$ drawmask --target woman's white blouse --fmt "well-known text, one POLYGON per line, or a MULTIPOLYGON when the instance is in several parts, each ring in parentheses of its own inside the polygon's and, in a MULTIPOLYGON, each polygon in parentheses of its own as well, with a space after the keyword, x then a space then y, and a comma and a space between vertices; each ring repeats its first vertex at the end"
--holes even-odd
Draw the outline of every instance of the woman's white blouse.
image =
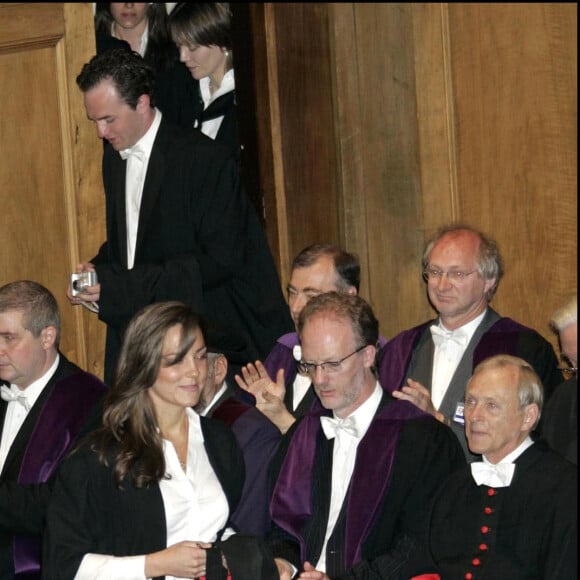
MULTIPOLYGON (((210 80, 209 76, 203 78, 199 80, 200 91, 204 105, 204 109, 207 109, 210 104, 219 97, 227 93, 235 90, 235 85, 234 70, 230 69, 224 76, 221 83, 220 88, 215 91, 212 96, 209 87, 210 80)), ((208 120, 202 123, 201 132, 215 140, 215 139, 225 116, 221 116, 216 118, 208 120)))
MULTIPOLYGON (((229 508, 225 494, 211 465, 205 449, 199 416, 193 410, 186 408, 189 421, 189 434, 186 473, 181 466, 175 449, 171 441, 163 440, 167 472, 171 477, 160 481, 159 485, 164 504, 167 534, 167 547, 185 540, 195 541, 215 542, 218 533, 226 524, 229 514, 229 508)), ((144 580, 145 556, 117 557, 107 555, 90 553, 85 555, 74 579, 83 580, 144 580)), ((224 540, 235 532, 229 527, 222 536, 224 540)), ((166 580, 172 580, 174 576, 166 576, 166 580)))

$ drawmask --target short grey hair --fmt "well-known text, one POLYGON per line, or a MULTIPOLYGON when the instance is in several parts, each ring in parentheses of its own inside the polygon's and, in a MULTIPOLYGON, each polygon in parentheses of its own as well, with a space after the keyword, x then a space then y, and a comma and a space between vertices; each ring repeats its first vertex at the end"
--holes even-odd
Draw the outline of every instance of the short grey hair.
POLYGON ((477 270, 480 276, 485 280, 495 279, 495 283, 486 293, 486 300, 490 302, 498 287, 500 280, 504 274, 503 261, 496 241, 482 232, 466 224, 448 224, 438 229, 434 236, 429 239, 426 245, 422 260, 422 264, 423 270, 428 267, 431 253, 435 244, 445 235, 457 233, 465 231, 474 234, 479 240, 478 254, 476 259, 477 263, 477 270))
POLYGON ((479 363, 475 368, 472 375, 467 384, 468 387, 473 378, 479 373, 484 370, 495 369, 499 369, 507 367, 515 367, 518 371, 518 378, 517 391, 519 410, 530 404, 537 404, 539 412, 537 421, 532 427, 534 430, 540 417, 543 406, 544 396, 544 390, 541 380, 532 366, 528 362, 521 358, 505 354, 500 354, 488 358, 479 363))
POLYGON ((575 294, 569 298, 558 308, 553 313, 550 321, 550 325, 553 330, 558 333, 574 323, 577 323, 577 294, 575 294))

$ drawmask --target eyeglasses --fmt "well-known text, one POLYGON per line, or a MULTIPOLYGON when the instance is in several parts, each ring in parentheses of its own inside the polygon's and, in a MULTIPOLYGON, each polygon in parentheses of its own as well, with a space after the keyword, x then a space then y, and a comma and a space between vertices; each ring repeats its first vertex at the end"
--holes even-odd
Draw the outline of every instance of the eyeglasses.
POLYGON ((423 277, 425 281, 439 281, 445 275, 449 281, 458 282, 463 282, 467 276, 472 274, 478 270, 466 272, 455 270, 445 272, 443 271, 431 268, 426 268, 423 272, 423 277))
POLYGON ((314 375, 317 367, 320 367, 321 371, 330 374, 339 372, 341 370, 343 362, 354 355, 362 351, 368 345, 363 345, 348 355, 337 361, 329 361, 321 363, 309 363, 302 360, 297 362, 297 369, 302 374, 306 374, 310 376, 314 375))
POLYGON ((577 367, 573 367, 561 366, 563 367, 558 367, 561 372, 565 375, 565 377, 571 378, 577 376, 577 367))

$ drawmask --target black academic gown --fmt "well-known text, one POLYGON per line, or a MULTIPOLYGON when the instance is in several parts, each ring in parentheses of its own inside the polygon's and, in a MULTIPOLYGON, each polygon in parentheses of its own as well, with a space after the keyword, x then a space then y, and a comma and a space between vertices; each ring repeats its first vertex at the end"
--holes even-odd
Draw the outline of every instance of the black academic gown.
MULTIPOLYGON (((480 459, 470 452, 465 435, 462 412, 458 415, 458 409, 463 407, 465 388, 474 368, 486 358, 500 354, 507 354, 519 357, 531 364, 542 381, 545 399, 547 401, 557 385, 563 380, 552 345, 536 331, 506 317, 501 317, 492 309, 488 307, 483 319, 475 331, 452 377, 438 410, 450 420, 451 427, 460 441, 468 462, 480 459)), ((403 386, 409 378, 418 381, 430 391, 433 370, 434 346, 429 327, 437 323, 436 319, 404 331, 393 337, 379 353, 379 372, 383 387, 390 392, 403 386)))
MULTIPOLYGON (((163 501, 160 489, 157 484, 144 488, 137 488, 127 483, 121 491, 114 485, 111 468, 100 463, 95 453, 86 447, 72 455, 62 466, 57 478, 47 516, 47 526, 45 535, 43 577, 47 580, 70 580, 74 577, 86 552, 119 556, 144 555, 167 548, 167 535, 163 501)), ((243 457, 231 431, 218 421, 201 417, 201 424, 208 457, 227 498, 231 513, 238 504, 244 480, 244 468, 243 457)))
POLYGON ((107 240, 93 260, 101 285, 99 318, 107 324, 105 383, 111 380, 124 328, 133 315, 144 306, 158 301, 179 300, 186 303, 245 343, 252 360, 265 357, 274 344, 277 337, 291 329, 292 324, 271 253, 257 215, 241 188, 236 160, 210 139, 196 131, 185 131, 162 119, 150 157, 141 203, 134 268, 127 270, 125 203, 125 177, 126 163, 109 144, 104 148, 103 175, 106 198, 107 240))
MULTIPOLYGON (((370 578, 396 578, 396 573, 405 563, 414 546, 422 542, 430 501, 449 474, 466 464, 460 446, 450 429, 429 415, 423 413, 408 403, 394 400, 389 393, 384 393, 380 406, 367 432, 358 445, 355 466, 345 501, 326 550, 327 574, 333 579, 366 580, 370 578), (349 565, 349 553, 355 555, 349 565)), ((333 440, 327 440, 319 426, 319 415, 329 414, 316 404, 312 412, 297 421, 283 438, 272 468, 275 484, 271 507, 274 525, 266 540, 274 556, 286 559, 300 570, 305 559, 315 566, 319 558, 325 535, 330 503, 333 440), (287 493, 282 497, 278 491, 283 478, 287 493), (313 457, 305 448, 314 446, 313 457)))
POLYGON ((512 482, 509 487, 495 489, 476 485, 469 467, 451 476, 435 499, 429 525, 427 563, 415 566, 410 575, 437 571, 444 580, 464 580, 469 573, 474 580, 570 580, 577 577, 577 468, 551 450, 544 442, 536 442, 518 458, 512 482))
MULTIPOLYGON (((102 399, 107 391, 105 385, 96 377, 85 372, 61 355, 57 368, 26 417, 11 446, 0 476, 0 579, 5 580, 17 578, 40 578, 40 544, 46 510, 50 496, 53 478, 58 466, 79 438, 99 424, 102 399)), ((0 399, 0 434, 3 429, 7 406, 6 402, 0 399)))
POLYGON ((572 377, 558 386, 550 399, 543 409, 541 435, 553 449, 577 466, 578 460, 577 406, 578 392, 577 377, 572 377))

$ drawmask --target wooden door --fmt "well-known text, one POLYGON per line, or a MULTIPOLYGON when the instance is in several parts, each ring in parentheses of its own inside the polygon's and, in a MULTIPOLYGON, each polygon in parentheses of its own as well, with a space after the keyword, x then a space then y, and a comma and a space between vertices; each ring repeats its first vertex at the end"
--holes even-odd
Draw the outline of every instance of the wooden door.
POLYGON ((100 164, 102 146, 85 114, 81 94, 74 81, 84 64, 95 53, 92 5, 88 3, 37 3, 33 4, 1 3, 0 8, 0 144, 0 202, 2 209, 0 236, 0 284, 20 279, 31 279, 49 288, 58 300, 62 315, 61 352, 84 368, 102 377, 104 345, 104 325, 89 311, 70 305, 65 294, 70 275, 78 261, 92 256, 104 238, 104 198, 101 185, 100 164))

